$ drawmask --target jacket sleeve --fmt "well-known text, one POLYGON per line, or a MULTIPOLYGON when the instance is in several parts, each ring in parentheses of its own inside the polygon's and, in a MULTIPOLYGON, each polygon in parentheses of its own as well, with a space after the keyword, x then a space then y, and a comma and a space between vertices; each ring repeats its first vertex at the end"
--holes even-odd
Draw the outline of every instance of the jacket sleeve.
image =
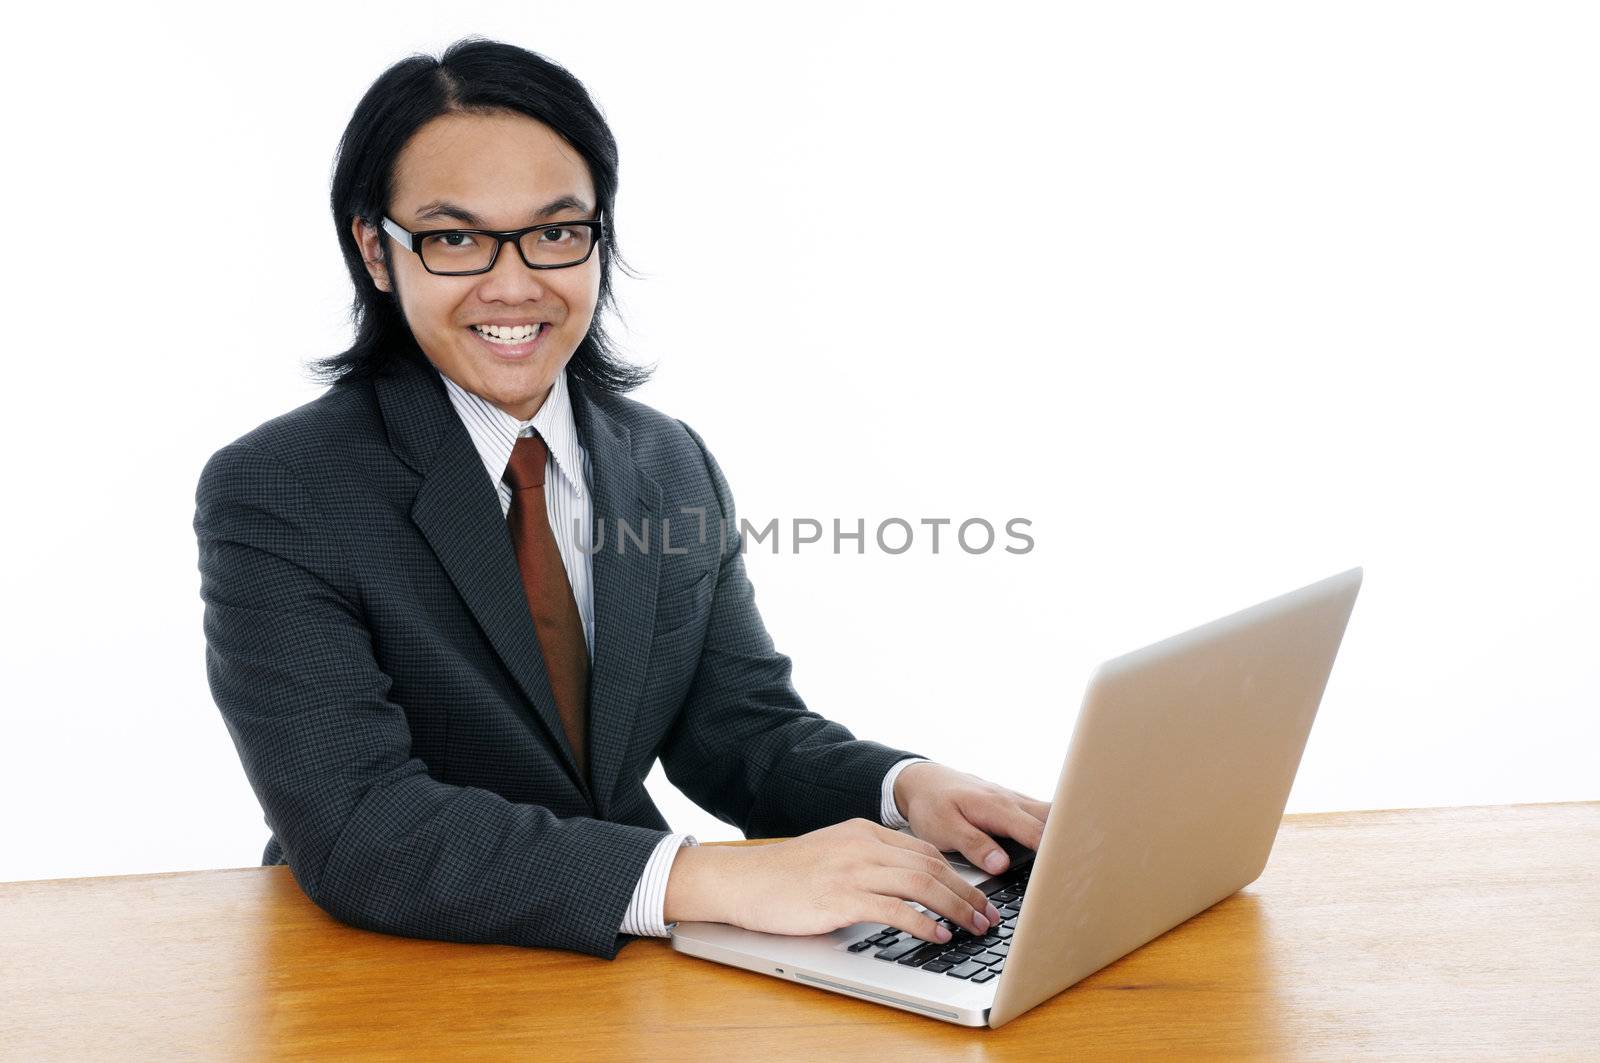
POLYGON ((683 425, 698 446, 716 494, 724 530, 711 611, 701 655, 684 706, 660 755, 667 778, 702 807, 752 837, 789 837, 857 817, 880 823, 882 786, 886 773, 898 760, 918 755, 855 737, 847 728, 808 710, 790 683, 791 660, 777 651, 757 609, 743 560, 742 537, 726 478, 697 433, 683 425))
POLYGON ((266 451, 241 441, 222 449, 207 463, 198 484, 194 527, 198 541, 208 682, 251 784, 298 883, 310 899, 335 918, 353 926, 411 937, 560 948, 611 959, 633 937, 618 930, 651 853, 668 832, 583 817, 559 818, 542 806, 514 803, 486 789, 440 783, 412 753, 406 713, 389 696, 391 681, 378 667, 364 607, 342 537, 320 515, 313 498, 290 468, 266 451))

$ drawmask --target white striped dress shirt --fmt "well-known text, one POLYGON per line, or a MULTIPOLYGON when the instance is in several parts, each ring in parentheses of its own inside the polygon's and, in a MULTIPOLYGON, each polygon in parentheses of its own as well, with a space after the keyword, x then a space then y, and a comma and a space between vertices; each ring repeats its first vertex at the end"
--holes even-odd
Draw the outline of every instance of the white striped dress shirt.
MULTIPOLYGON (((591 484, 592 480, 588 454, 577 435, 565 369, 556 378, 547 398, 531 419, 520 420, 440 373, 452 404, 479 453, 491 482, 497 490, 503 514, 508 514, 513 490, 503 478, 517 439, 536 429, 548 449, 544 492, 549 522, 576 601, 591 659, 594 652, 594 621, 592 583, 592 556, 580 548, 579 529, 593 535, 591 484)), ((618 932, 641 936, 669 936, 675 924, 664 923, 665 891, 673 860, 681 846, 699 844, 692 834, 672 833, 664 837, 651 854, 618 932)), ((907 825, 893 799, 893 785, 901 769, 924 758, 907 758, 896 763, 886 775, 882 786, 880 820, 895 829, 907 825)))

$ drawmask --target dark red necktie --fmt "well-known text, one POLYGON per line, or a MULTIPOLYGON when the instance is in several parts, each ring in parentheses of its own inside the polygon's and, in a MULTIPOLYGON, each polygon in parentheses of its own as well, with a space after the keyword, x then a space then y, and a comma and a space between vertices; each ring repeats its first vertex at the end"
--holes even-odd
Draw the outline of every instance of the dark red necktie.
POLYGON ((507 517, 524 588, 557 707, 582 776, 588 778, 586 759, 586 726, 589 659, 584 630, 576 601, 549 522, 544 493, 547 446, 536 431, 517 440, 504 475, 513 492, 507 517))

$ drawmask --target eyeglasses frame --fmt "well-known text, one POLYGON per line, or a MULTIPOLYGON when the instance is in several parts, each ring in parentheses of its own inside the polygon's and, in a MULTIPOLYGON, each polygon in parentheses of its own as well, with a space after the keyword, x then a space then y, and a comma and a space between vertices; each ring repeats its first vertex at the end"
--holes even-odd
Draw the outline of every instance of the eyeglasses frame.
POLYGON ((502 231, 468 228, 432 229, 410 232, 386 215, 381 220, 381 228, 399 244, 417 255, 425 270, 434 276, 466 276, 479 275, 491 271, 497 263, 501 248, 507 242, 513 242, 521 259, 528 268, 539 270, 569 268, 587 262, 604 237, 603 214, 592 220, 559 221, 543 223, 516 230, 502 231), (492 237, 497 241, 489 263, 482 268, 464 271, 437 271, 427 266, 420 250, 422 238, 449 233, 463 233, 492 237), (524 235, 539 230, 563 227, 585 227, 591 229, 592 237, 589 249, 583 258, 570 263, 552 264, 535 264, 529 261, 519 242, 524 235))

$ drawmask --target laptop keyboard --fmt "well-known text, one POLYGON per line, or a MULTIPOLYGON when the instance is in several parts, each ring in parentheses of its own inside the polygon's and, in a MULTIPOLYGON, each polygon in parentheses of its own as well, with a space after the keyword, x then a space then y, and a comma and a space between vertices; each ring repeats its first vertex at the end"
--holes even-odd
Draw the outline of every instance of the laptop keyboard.
POLYGON ((1002 973, 1032 865, 1031 861, 1008 871, 979 887, 1001 914, 1001 922, 984 935, 975 935, 946 918, 935 916, 937 922, 953 933, 949 942, 929 942, 891 927, 884 927, 847 947, 850 952, 867 953, 871 950, 877 959, 917 968, 929 973, 970 980, 974 983, 988 982, 1002 973))

